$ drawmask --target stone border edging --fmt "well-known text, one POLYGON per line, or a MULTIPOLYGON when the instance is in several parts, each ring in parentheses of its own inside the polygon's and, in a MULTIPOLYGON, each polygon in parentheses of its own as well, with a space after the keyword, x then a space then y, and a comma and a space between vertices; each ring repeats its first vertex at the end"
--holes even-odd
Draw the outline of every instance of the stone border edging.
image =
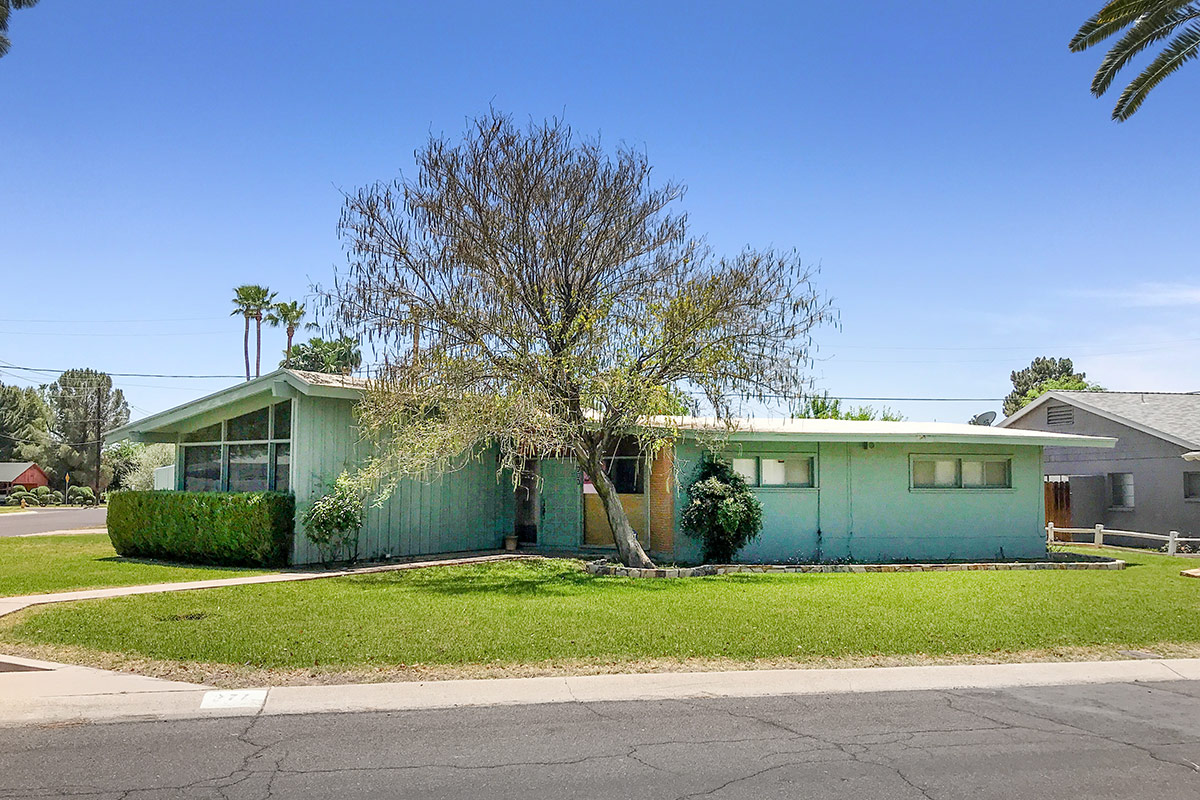
POLYGON ((590 562, 584 566, 591 575, 639 578, 682 578, 744 573, 757 574, 816 573, 883 573, 908 572, 1051 570, 1118 570, 1126 568, 1126 562, 1119 559, 1077 556, 1068 561, 1051 558, 1045 561, 1027 562, 924 563, 882 564, 779 564, 767 565, 745 564, 722 564, 680 568, 632 568, 603 561, 590 562))

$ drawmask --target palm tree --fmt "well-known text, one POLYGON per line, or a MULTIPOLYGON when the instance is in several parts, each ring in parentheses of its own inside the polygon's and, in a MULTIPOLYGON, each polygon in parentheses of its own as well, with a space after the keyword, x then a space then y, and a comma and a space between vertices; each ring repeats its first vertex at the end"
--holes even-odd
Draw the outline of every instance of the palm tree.
POLYGON ((10 49, 10 41, 7 35, 10 15, 13 10, 29 8, 37 4, 38 0, 0 0, 0 57, 3 57, 10 49))
POLYGON ((266 287, 255 285, 243 285, 236 288, 233 301, 235 308, 231 316, 242 315, 245 321, 244 344, 246 379, 250 381, 249 338, 249 327, 251 318, 256 321, 257 339, 255 378, 260 374, 261 358, 261 326, 265 311, 270 308, 276 295, 266 287))
POLYGON ((287 345, 285 351, 285 361, 290 360, 292 353, 292 347, 294 335, 306 313, 305 306, 295 301, 275 303, 268 311, 265 318, 266 322, 273 327, 284 326, 287 334, 287 345))
POLYGON ((1081 26, 1069 45, 1072 52, 1081 52, 1123 31, 1121 38, 1109 49, 1092 80, 1091 91, 1098 98, 1109 89, 1117 74, 1137 55, 1153 45, 1167 41, 1149 65, 1123 89, 1111 116, 1118 122, 1127 120, 1137 111, 1151 90, 1200 52, 1200 3, 1195 0, 1108 0, 1101 9, 1081 26))

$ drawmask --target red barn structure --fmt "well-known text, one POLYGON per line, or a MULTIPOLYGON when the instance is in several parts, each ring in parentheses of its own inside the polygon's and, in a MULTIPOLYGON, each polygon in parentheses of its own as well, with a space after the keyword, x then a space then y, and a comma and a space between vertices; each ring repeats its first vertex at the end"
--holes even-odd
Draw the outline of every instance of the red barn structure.
POLYGON ((0 462, 0 496, 5 496, 18 488, 32 490, 39 486, 47 486, 49 482, 48 478, 42 469, 34 462, 0 462))

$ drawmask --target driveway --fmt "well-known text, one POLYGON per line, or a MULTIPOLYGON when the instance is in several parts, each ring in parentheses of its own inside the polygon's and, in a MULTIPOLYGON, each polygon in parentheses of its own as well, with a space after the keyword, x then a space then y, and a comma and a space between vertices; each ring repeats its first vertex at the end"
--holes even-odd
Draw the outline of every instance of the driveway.
POLYGON ((0 513, 0 537, 20 536, 29 534, 90 528, 103 528, 106 524, 106 508, 52 508, 24 514, 0 513))
POLYGON ((329 798, 514 798, 573 798, 580 800, 833 798, 972 800, 1153 797, 1157 800, 1196 800, 1200 775, 1200 684, 1192 681, 974 690, 506 706, 383 713, 373 712, 259 716, 0 729, 0 797, 169 798, 218 798, 237 800, 329 798))

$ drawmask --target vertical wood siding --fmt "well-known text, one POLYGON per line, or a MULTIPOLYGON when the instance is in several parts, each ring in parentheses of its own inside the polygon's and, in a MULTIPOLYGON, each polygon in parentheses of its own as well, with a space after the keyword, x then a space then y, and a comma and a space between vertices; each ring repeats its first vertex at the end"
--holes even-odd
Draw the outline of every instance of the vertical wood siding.
MULTIPOLYGON (((495 452, 487 452, 460 470, 428 480, 408 479, 401 481, 385 501, 369 505, 366 523, 359 536, 359 558, 370 559, 497 548, 514 525, 511 482, 497 479, 495 452)), ((351 401, 303 396, 295 402, 295 437, 293 441, 293 478, 298 510, 306 508, 341 471, 357 467, 365 451, 360 442, 351 401)), ((311 563, 319 560, 319 553, 307 540, 298 521, 292 562, 311 563)))

